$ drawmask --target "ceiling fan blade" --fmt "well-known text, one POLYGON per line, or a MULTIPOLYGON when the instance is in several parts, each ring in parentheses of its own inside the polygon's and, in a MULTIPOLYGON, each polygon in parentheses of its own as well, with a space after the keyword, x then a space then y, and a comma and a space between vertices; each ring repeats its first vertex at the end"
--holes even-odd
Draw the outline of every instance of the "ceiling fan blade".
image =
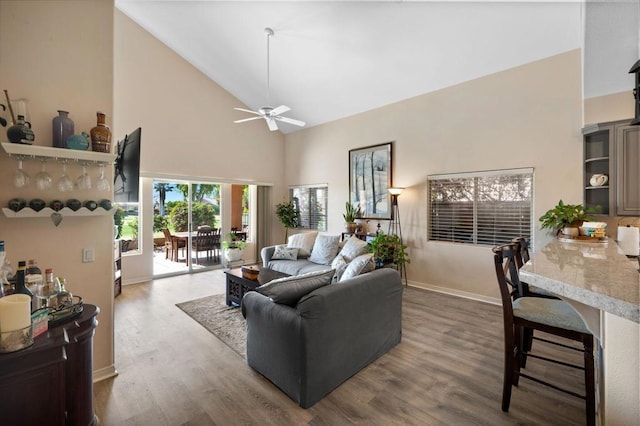
POLYGON ((307 124, 305 122, 298 120, 285 117, 277 116, 276 117, 272 117, 276 120, 291 124, 302 127, 303 127, 307 124))
POLYGON ((262 114, 258 112, 246 109, 235 107, 234 109, 236 110, 245 112, 257 115, 262 116, 262 114))
POLYGON ((275 108, 271 111, 271 115, 279 115, 291 110, 291 108, 285 105, 282 105, 275 108))
POLYGON ((263 117, 257 116, 256 117, 252 117, 245 119, 237 120, 233 122, 235 123, 241 123, 254 120, 260 119, 263 117))
POLYGON ((278 130, 277 124, 273 118, 266 118, 267 123, 270 130, 270 131, 274 131, 278 130))

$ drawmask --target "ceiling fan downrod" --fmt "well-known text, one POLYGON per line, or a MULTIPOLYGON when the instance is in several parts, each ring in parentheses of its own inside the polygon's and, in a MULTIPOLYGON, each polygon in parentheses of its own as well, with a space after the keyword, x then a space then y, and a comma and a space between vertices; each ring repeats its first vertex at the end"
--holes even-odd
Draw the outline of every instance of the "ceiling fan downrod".
POLYGON ((267 86, 266 97, 267 105, 271 105, 270 100, 270 38, 275 35, 273 29, 267 27, 263 30, 267 36, 267 55, 266 78, 266 88, 267 86))

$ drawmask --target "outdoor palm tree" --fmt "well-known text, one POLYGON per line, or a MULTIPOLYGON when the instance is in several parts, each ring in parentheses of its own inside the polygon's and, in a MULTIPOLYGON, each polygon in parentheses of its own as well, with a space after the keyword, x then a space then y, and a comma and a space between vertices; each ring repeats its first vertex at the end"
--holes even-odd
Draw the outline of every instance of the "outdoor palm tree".
POLYGON ((159 212, 160 216, 165 216, 165 209, 166 195, 168 192, 172 192, 175 188, 172 184, 166 183, 154 183, 154 191, 158 192, 159 200, 159 212))

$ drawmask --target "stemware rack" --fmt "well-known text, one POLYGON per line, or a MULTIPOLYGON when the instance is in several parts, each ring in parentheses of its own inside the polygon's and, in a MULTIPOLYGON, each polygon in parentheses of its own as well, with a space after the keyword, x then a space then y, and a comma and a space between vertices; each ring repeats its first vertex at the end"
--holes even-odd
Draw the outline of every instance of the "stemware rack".
MULTIPOLYGON (((50 159, 62 162, 73 161, 81 163, 92 163, 97 164, 112 165, 116 158, 116 154, 87 151, 23 144, 4 142, 0 144, 5 152, 10 156, 15 156, 20 158, 45 159, 50 159)), ((53 213, 58 213, 63 216, 98 216, 113 215, 116 208, 108 210, 99 207, 92 211, 84 207, 74 211, 66 207, 57 212, 50 208, 46 207, 37 212, 27 206, 16 212, 8 208, 2 208, 2 212, 6 218, 50 217, 53 213)))

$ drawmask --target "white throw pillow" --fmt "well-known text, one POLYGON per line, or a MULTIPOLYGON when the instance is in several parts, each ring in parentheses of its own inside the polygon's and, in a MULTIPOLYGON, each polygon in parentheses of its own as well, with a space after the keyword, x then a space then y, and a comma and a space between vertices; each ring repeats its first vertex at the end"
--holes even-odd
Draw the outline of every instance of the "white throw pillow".
POLYGON ((319 234, 316 238, 309 260, 314 263, 326 265, 329 265, 338 253, 340 236, 338 235, 325 235, 319 234))
POLYGON ((361 255, 369 252, 369 248, 366 242, 362 240, 355 236, 352 236, 345 244, 339 254, 344 257, 344 258, 348 264, 357 257, 361 255))
POLYGON ((297 234, 291 235, 288 240, 287 247, 290 248, 299 248, 298 257, 301 258, 305 258, 309 257, 313 248, 316 237, 318 233, 315 231, 311 232, 305 232, 297 234))
POLYGON ((273 260, 297 260, 299 249, 295 248, 289 248, 285 246, 277 246, 271 258, 273 260))
POLYGON ((347 268, 344 271, 339 279, 340 282, 354 277, 367 272, 373 271, 375 268, 375 264, 372 253, 368 253, 359 256, 348 264, 347 268))
POLYGON ((335 274, 332 280, 332 283, 339 282, 342 275, 347 267, 347 264, 343 256, 342 256, 338 254, 334 259, 331 264, 331 269, 335 270, 335 274))

